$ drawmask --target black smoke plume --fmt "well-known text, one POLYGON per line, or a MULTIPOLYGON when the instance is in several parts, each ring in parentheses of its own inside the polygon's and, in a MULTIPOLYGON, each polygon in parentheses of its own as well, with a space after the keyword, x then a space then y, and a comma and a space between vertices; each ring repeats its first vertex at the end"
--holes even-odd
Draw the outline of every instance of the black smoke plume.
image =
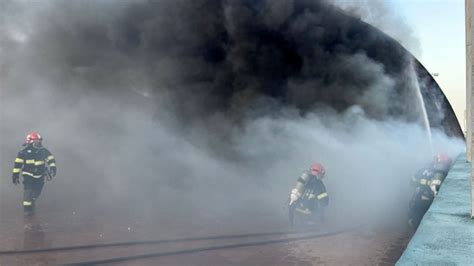
MULTIPOLYGON (((349 16, 324 1, 213 1, 200 0, 196 1, 123 1, 116 3, 105 1, 84 1, 78 2, 54 1, 42 4, 26 2, 39 10, 30 25, 29 41, 21 51, 30 60, 28 68, 47 80, 53 81, 63 90, 99 90, 115 96, 124 90, 134 90, 146 95, 162 98, 167 95, 167 103, 160 102, 180 114, 180 120, 190 123, 220 113, 233 121, 239 121, 250 109, 265 113, 275 112, 272 108, 262 107, 269 99, 279 105, 294 107, 303 114, 322 106, 341 112, 354 105, 359 105, 369 117, 381 120, 391 118, 413 122, 419 119, 419 104, 413 100, 414 90, 407 75, 413 58, 397 43, 371 26, 349 16)), ((445 113, 452 119, 452 111, 438 87, 431 81, 424 93, 429 106, 446 105, 429 113, 433 125, 437 127, 444 121, 436 118, 438 112, 445 113), (433 94, 440 97, 426 97, 433 94)), ((443 128, 449 132, 458 130, 451 124, 443 128)), ((417 65, 416 71, 425 75, 423 68, 417 65)))

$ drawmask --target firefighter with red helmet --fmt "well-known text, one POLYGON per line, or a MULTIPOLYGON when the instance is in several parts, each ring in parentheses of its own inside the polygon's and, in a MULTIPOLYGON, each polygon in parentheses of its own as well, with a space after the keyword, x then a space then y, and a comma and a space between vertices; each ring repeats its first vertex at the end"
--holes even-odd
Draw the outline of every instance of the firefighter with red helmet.
POLYGON ((20 174, 22 175, 24 188, 23 204, 25 217, 31 217, 34 213, 35 207, 35 203, 41 193, 45 178, 50 181, 56 174, 57 168, 55 159, 51 152, 42 146, 42 138, 38 132, 31 132, 26 136, 26 142, 22 145, 24 146, 19 152, 15 160, 13 171, 12 180, 13 184, 18 185, 20 182, 20 174))
POLYGON ((429 208, 431 204, 438 192, 441 184, 447 175, 451 167, 452 162, 449 156, 443 153, 438 153, 433 159, 431 163, 417 172, 411 180, 411 184, 415 187, 415 191, 410 202, 409 209, 409 218, 408 222, 411 227, 417 227, 425 213, 429 208))
MULTIPOLYGON (((325 175, 325 170, 323 166, 319 163, 314 163, 307 171, 303 172, 301 176, 298 179, 295 187, 291 190, 289 203, 291 212, 292 207, 299 203, 303 203, 305 210, 301 210, 299 211, 306 211, 310 212, 314 214, 318 213, 324 220, 324 213, 323 208, 327 206, 329 202, 329 199, 327 191, 323 181, 322 181, 325 175)), ((290 220, 292 220, 292 216, 290 213, 290 220)))

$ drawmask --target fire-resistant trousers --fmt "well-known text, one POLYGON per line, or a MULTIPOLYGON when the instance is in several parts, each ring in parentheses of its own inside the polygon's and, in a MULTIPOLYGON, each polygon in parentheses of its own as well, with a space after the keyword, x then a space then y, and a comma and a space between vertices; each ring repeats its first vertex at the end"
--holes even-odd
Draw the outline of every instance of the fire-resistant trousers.
POLYGON ((24 213, 26 216, 30 216, 34 214, 35 208, 35 203, 41 193, 44 183, 44 177, 38 178, 34 178, 30 176, 26 175, 23 175, 24 194, 23 201, 24 213))

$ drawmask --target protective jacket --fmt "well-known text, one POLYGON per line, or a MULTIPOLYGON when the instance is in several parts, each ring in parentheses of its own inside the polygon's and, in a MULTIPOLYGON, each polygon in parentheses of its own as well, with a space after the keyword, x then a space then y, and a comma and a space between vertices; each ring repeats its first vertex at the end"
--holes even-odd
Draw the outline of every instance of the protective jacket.
POLYGON ((435 172, 431 166, 428 166, 423 168, 416 172, 413 176, 411 180, 411 185, 417 187, 421 186, 421 188, 425 186, 429 188, 430 185, 433 177, 434 177, 435 172))
POLYGON ((439 191, 439 187, 444 180, 447 175, 450 168, 450 164, 442 163, 437 164, 433 164, 421 169, 413 176, 411 180, 411 184, 416 187, 419 191, 427 189, 431 189, 435 194, 439 191))
POLYGON ((43 178, 47 173, 48 166, 52 172, 56 173, 56 162, 54 157, 49 150, 43 147, 37 148, 32 147, 32 145, 27 145, 19 152, 15 160, 13 171, 13 179, 18 179, 21 172, 25 176, 31 176, 32 178, 39 179, 43 178))
POLYGON ((306 171, 298 178, 297 183, 294 189, 293 188, 293 193, 295 193, 299 196, 304 200, 315 200, 320 201, 324 205, 328 205, 329 197, 324 183, 309 171, 306 171))

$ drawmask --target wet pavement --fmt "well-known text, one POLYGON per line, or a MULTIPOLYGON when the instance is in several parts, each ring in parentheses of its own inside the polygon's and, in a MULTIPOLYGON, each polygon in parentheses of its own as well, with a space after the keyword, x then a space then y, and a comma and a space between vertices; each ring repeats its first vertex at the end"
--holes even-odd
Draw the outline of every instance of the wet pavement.
MULTIPOLYGON (((227 220, 189 220, 185 222, 173 222, 171 217, 158 219, 156 223, 140 220, 139 218, 104 216, 92 218, 77 212, 49 213, 40 209, 35 219, 28 221, 26 228, 23 219, 14 219, 10 216, 1 216, 1 251, 38 249, 68 246, 98 244, 207 236, 220 236, 232 234, 260 233, 291 230, 284 216, 266 220, 268 222, 249 221, 245 223, 232 221, 231 217, 227 220)), ((355 231, 315 239, 267 245, 261 245, 227 249, 221 249, 127 261, 115 264, 134 265, 311 265, 352 265, 393 264, 399 257, 404 247, 407 234, 399 228, 374 229, 360 228, 355 231), (399 242, 399 247, 393 244, 399 242)), ((282 239, 290 235, 261 237, 263 236, 236 239, 229 239, 190 241, 144 245, 125 246, 25 254, 0 255, 0 265, 53 265, 155 253, 165 253, 207 247, 216 247, 244 243, 251 243, 273 239, 282 239)), ((311 234, 340 229, 345 225, 329 221, 312 228, 311 234)))

